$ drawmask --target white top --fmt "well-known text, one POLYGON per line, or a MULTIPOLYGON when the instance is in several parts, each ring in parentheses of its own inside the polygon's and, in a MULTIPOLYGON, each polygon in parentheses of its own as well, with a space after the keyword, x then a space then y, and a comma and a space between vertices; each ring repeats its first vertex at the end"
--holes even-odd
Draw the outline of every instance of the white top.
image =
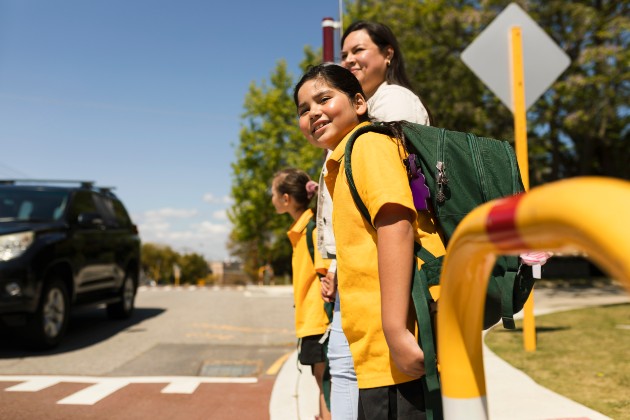
POLYGON ((384 82, 377 89, 373 96, 367 102, 369 114, 372 120, 384 122, 405 120, 414 123, 429 125, 429 117, 426 109, 416 94, 404 87, 384 82))
MULTIPOLYGON (((317 202, 317 213, 316 217, 317 235, 317 246, 322 258, 329 259, 334 259, 336 255, 336 247, 335 240, 332 228, 332 199, 324 181, 324 177, 327 171, 325 163, 320 174, 317 202)), ((336 259, 334 264, 327 270, 332 272, 336 271, 336 259)), ((329 149, 326 159, 333 152, 329 149)))
MULTIPOLYGON (((428 112, 416 94, 404 87, 383 82, 378 88, 373 96, 367 101, 369 114, 372 120, 384 122, 404 120, 429 126, 428 112)), ((323 178, 327 170, 324 164, 319 182, 316 223, 317 227, 317 247, 322 257, 328 259, 335 259, 336 255, 336 245, 332 225, 332 216, 333 202, 323 178)), ((336 272, 336 259, 328 270, 332 272, 336 272)), ((327 158, 332 151, 328 151, 327 158)))

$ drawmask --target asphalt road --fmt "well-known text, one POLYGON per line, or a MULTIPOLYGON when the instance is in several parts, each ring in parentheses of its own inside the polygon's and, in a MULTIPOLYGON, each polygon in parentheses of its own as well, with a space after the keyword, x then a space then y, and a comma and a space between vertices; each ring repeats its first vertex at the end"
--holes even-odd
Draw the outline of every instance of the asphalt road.
POLYGON ((103 308, 85 308, 74 312, 67 338, 56 350, 37 353, 23 349, 18 340, 8 333, 0 334, 0 419, 30 419, 46 417, 51 419, 110 418, 170 418, 195 419, 268 418, 268 403, 275 376, 282 361, 295 347, 292 293, 290 287, 255 287, 232 289, 183 287, 178 289, 162 288, 143 288, 139 291, 135 315, 128 321, 109 321, 103 308))

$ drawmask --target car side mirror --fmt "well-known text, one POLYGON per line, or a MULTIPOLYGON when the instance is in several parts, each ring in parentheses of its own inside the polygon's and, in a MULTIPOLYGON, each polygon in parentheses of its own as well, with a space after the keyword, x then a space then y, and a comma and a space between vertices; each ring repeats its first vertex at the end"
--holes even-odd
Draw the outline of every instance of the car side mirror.
POLYGON ((90 228, 101 227, 104 223, 103 219, 100 214, 96 213, 92 213, 87 212, 87 213, 80 213, 77 219, 79 227, 90 228))

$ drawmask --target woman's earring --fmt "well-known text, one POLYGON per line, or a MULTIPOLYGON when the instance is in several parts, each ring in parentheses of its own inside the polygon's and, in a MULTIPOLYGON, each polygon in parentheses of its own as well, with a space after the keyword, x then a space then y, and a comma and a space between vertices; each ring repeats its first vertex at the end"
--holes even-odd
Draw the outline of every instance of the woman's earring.
POLYGON ((386 61, 386 66, 389 67, 391 63, 389 59, 387 60, 386 61))

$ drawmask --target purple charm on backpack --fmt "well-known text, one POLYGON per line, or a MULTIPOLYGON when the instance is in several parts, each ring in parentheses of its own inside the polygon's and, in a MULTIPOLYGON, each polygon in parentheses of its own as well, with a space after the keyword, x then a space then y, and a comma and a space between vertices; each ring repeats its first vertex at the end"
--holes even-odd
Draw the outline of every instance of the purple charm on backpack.
POLYGON ((410 186, 412 193, 415 208, 419 211, 424 210, 428 210, 428 203, 427 201, 430 196, 430 190, 426 184, 426 180, 420 169, 416 164, 416 154, 410 154, 407 159, 409 172, 410 172, 410 186))

